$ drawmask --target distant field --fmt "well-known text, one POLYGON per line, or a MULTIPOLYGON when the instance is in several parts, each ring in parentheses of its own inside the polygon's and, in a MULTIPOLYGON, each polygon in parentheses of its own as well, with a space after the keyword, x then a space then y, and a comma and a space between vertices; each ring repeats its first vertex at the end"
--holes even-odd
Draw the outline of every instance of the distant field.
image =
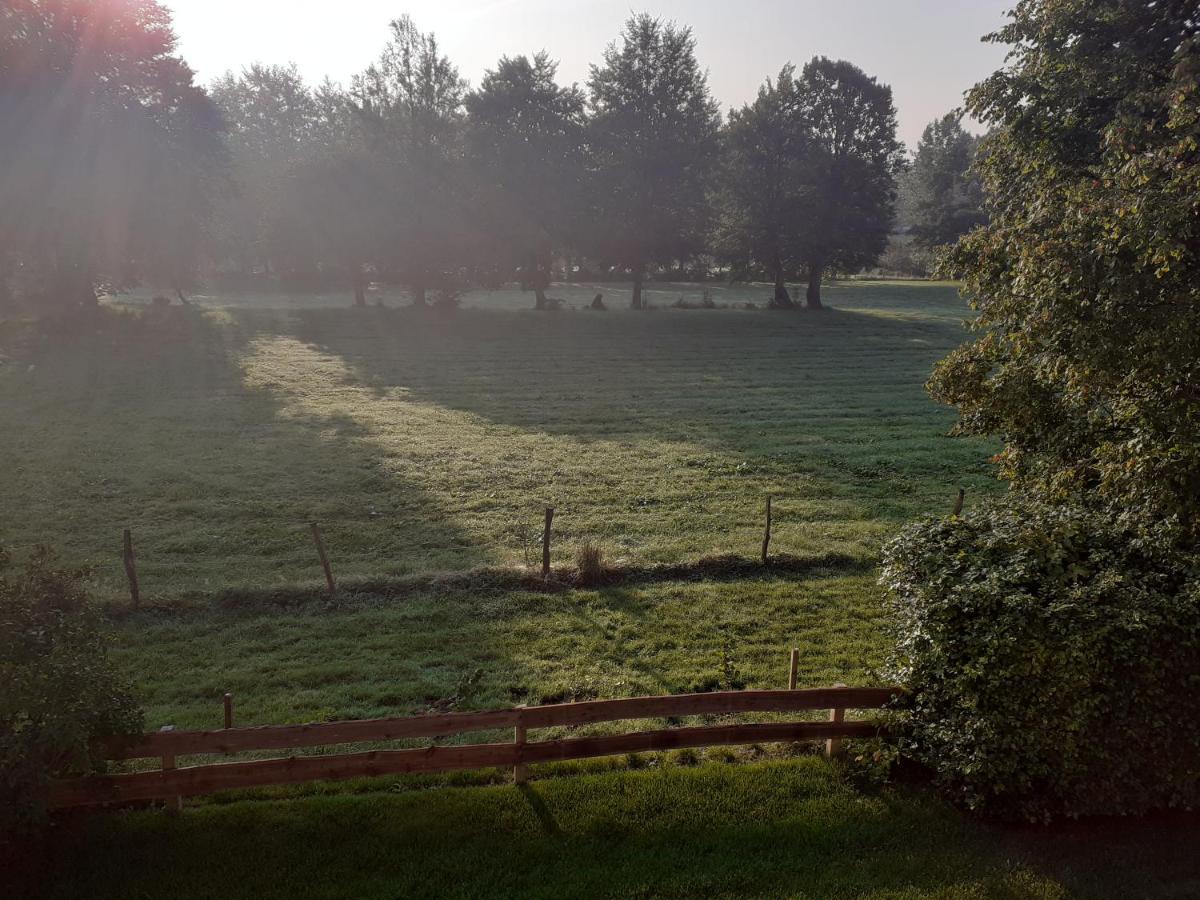
MULTIPOLYGON (((904 519, 949 507, 958 486, 987 487, 987 445, 945 437, 953 415, 926 398, 922 386, 933 362, 963 338, 964 306, 951 285, 863 282, 831 287, 826 313, 670 309, 675 299, 699 300, 703 286, 655 285, 648 313, 627 311, 627 291, 607 286, 554 287, 550 293, 582 308, 601 289, 612 311, 532 312, 530 295, 515 291, 470 294, 463 310, 450 319, 394 307, 351 310, 345 297, 197 297, 202 309, 176 309, 96 335, 57 339, 34 355, 0 366, 0 411, 8 425, 0 435, 0 544, 19 550, 41 541, 61 549, 68 560, 95 565, 97 594, 115 599, 125 593, 119 550, 122 527, 133 528, 144 595, 150 603, 208 596, 223 588, 268 586, 320 578, 305 523, 320 520, 339 576, 383 575, 525 562, 545 505, 555 505, 555 563, 566 563, 584 538, 602 542, 611 558, 639 562, 672 561, 709 553, 756 552, 765 494, 776 495, 776 549, 794 553, 841 551, 871 562, 884 538, 904 519)), ((769 291, 755 285, 708 288, 717 304, 761 303, 769 291)), ((144 309, 140 298, 123 298, 118 305, 144 309)))

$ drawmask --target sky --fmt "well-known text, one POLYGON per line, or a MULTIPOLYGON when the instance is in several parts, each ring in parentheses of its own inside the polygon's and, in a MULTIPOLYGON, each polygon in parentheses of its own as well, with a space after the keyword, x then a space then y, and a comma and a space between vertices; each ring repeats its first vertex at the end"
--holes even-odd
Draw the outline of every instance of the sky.
POLYGON ((173 13, 180 51, 204 84, 230 68, 235 71, 252 62, 277 63, 295 62, 306 79, 315 84, 327 76, 343 83, 377 57, 387 38, 387 23, 407 11, 421 30, 435 32, 445 52, 472 84, 503 55, 530 54, 543 49, 560 62, 559 81, 585 83, 590 69, 632 11, 646 12, 693 27, 699 61, 708 70, 711 90, 724 109, 752 100, 760 84, 789 61, 799 66, 817 54, 847 59, 893 88, 902 140, 913 149, 926 123, 961 104, 963 92, 1003 63, 1004 47, 980 42, 981 36, 999 27, 1015 0, 644 0, 241 0, 163 0, 173 13))

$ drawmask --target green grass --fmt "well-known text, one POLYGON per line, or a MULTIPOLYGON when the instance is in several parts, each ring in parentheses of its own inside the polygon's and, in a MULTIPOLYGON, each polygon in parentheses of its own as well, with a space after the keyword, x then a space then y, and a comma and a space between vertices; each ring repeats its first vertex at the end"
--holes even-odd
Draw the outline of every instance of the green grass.
MULTIPOLYGON (((679 766, 654 757, 646 771, 593 774, 507 786, 452 788, 394 794, 338 795, 202 806, 173 819, 159 812, 135 813, 80 822, 45 855, 26 857, 24 872, 53 871, 37 891, 51 897, 306 898, 484 897, 649 897, 964 898, 1021 898, 1193 896, 1200 885, 1200 873, 1184 842, 1200 838, 1198 825, 1145 823, 1141 835, 1105 824, 1054 833, 1043 830, 996 831, 972 824, 921 794, 901 789, 874 795, 853 789, 823 760, 810 757, 783 762, 679 766)), ((17 890, 35 891, 32 878, 17 890)))
MULTIPOLYGON (((133 528, 143 592, 150 603, 209 597, 223 588, 310 582, 321 576, 305 523, 321 521, 337 575, 347 577, 525 563, 546 505, 554 505, 556 562, 569 562, 573 547, 591 537, 616 561, 674 561, 710 553, 756 553, 765 493, 776 495, 776 549, 800 554, 842 552, 873 562, 880 544, 902 520, 950 506, 958 486, 988 490, 987 445, 945 437, 954 415, 925 397, 922 385, 934 361, 963 339, 964 308, 952 286, 855 283, 829 289, 830 311, 815 315, 727 309, 536 313, 507 308, 530 299, 516 291, 477 297, 452 320, 391 308, 317 307, 281 298, 251 298, 190 313, 180 309, 102 334, 50 341, 30 362, 0 366, 0 409, 11 426, 0 433, 0 509, 0 544, 21 549, 40 541, 62 549, 69 560, 95 564, 97 595, 115 599, 126 592, 119 556, 121 528, 133 528)), ((752 286, 718 293, 722 303, 765 294, 752 286)), ((661 286, 654 299, 664 303, 696 286, 661 286)), ((554 290, 555 294, 590 298, 592 287, 554 290)))
MULTIPOLYGON (((985 464, 991 445, 946 437, 954 416, 925 397, 922 385, 934 361, 963 339, 964 308, 951 285, 860 282, 829 288, 829 312, 782 314, 731 307, 767 297, 765 287, 710 288, 722 310, 669 310, 675 298, 699 299, 697 285, 656 285, 648 313, 624 311, 627 290, 604 286, 610 312, 584 312, 594 286, 552 289, 576 308, 537 315, 519 291, 473 294, 453 319, 392 308, 349 309, 346 297, 198 297, 196 309, 144 312, 144 298, 126 299, 98 332, 52 336, 0 358, 0 546, 53 545, 71 562, 95 565, 94 592, 114 610, 115 657, 145 703, 147 726, 217 727, 223 692, 234 691, 238 725, 281 723, 678 691, 738 683, 756 689, 785 684, 788 647, 800 646, 800 685, 877 684, 888 642, 874 570, 881 542, 908 518, 948 509, 960 484, 974 496, 995 488, 985 464), (543 591, 502 586, 485 576, 372 591, 362 585, 432 571, 527 565, 545 504, 555 505, 555 565, 567 565, 583 540, 599 541, 611 561, 634 567, 758 550, 764 495, 775 495, 775 550, 824 561, 808 572, 776 570, 715 580, 634 579, 596 590, 543 591), (142 611, 125 611, 119 534, 133 528, 145 601, 142 611), (344 594, 324 603, 307 522, 321 521, 344 594)), ((503 785, 500 771, 279 788, 194 802, 176 819, 154 812, 99 816, 68 827, 20 868, 29 878, 9 894, 65 897, 758 896, 910 898, 1191 896, 1200 890, 1196 866, 1168 854, 1200 836, 1196 822, 1031 833, 984 830, 916 791, 861 792, 821 760, 772 747, 689 754, 621 760, 541 767, 527 790, 503 785)))

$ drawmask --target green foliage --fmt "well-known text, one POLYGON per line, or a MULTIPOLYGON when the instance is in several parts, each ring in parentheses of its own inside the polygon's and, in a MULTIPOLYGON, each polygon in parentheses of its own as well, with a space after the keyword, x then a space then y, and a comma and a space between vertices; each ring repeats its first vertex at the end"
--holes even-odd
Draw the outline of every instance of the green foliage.
POLYGON ((950 795, 971 809, 1012 818, 1043 820, 1062 815, 1127 814, 1200 803, 1200 560, 1178 550, 1177 528, 1168 522, 1137 532, 1105 516, 1072 505, 1039 506, 1007 502, 989 503, 966 516, 924 521, 909 527, 886 547, 882 581, 891 591, 891 611, 898 640, 893 676, 911 689, 910 752, 932 768, 950 795))
POLYGON ((270 261, 279 272, 292 279, 300 267, 314 267, 322 258, 317 249, 279 233, 282 221, 298 229, 309 223, 309 210, 303 223, 296 221, 295 199, 289 192, 293 176, 307 159, 329 149, 336 134, 345 132, 347 125, 339 92, 328 82, 314 91, 305 84, 295 65, 275 66, 254 63, 237 75, 229 71, 212 82, 209 92, 226 122, 226 137, 236 189, 218 202, 215 226, 219 257, 246 274, 255 266, 270 261))
POLYGON ((381 235, 376 264, 391 279, 409 285, 416 305, 425 306, 428 290, 449 290, 477 240, 470 211, 473 202, 464 169, 462 143, 467 85, 432 33, 421 32, 407 14, 390 23, 391 37, 377 61, 353 79, 349 95, 367 146, 379 162, 375 183, 377 200, 389 213, 381 235))
POLYGON ((962 129, 960 113, 950 113, 928 124, 918 144, 911 168, 904 175, 901 183, 902 205, 917 246, 928 249, 951 243, 986 220, 981 182, 971 169, 981 140, 962 129))
POLYGON ((619 40, 606 47, 603 64, 592 68, 589 82, 591 115, 589 136, 592 148, 593 202, 596 218, 590 242, 599 256, 628 268, 634 277, 633 307, 642 307, 641 284, 648 264, 686 260, 703 248, 709 217, 707 182, 716 153, 720 116, 716 102, 711 98, 706 74, 695 57, 695 41, 690 29, 643 14, 629 18, 619 40))
POLYGON ((797 253, 806 220, 802 201, 808 190, 800 178, 800 166, 809 141, 795 69, 789 63, 773 81, 761 86, 754 102, 731 112, 724 136, 725 175, 718 186, 723 208, 715 243, 738 270, 754 264, 770 274, 774 282, 773 304, 784 308, 793 305, 784 280, 802 269, 804 261, 797 253))
POLYGON ((801 165, 801 181, 804 186, 803 207, 807 226, 798 241, 809 279, 806 302, 809 307, 821 307, 820 283, 826 269, 853 271, 876 261, 885 248, 891 230, 896 189, 895 179, 902 165, 902 148, 896 137, 897 122, 891 89, 847 61, 816 57, 804 66, 800 78, 803 116, 809 139, 801 165))
POLYGON ((99 769, 103 762, 90 749, 94 740, 139 732, 143 716, 131 693, 107 656, 107 641, 80 582, 81 573, 60 570, 49 551, 38 550, 23 569, 0 580, 0 710, 0 831, 38 820, 45 814, 39 792, 50 777, 85 773, 99 769))
POLYGON ((969 93, 967 110, 997 129, 980 164, 992 222, 967 236, 949 256, 947 272, 963 279, 965 293, 979 311, 975 324, 980 336, 942 361, 930 382, 934 396, 959 408, 961 433, 1004 435, 1005 447, 999 458, 1001 475, 1047 498, 1104 504, 1114 516, 1131 521, 1178 520, 1181 539, 1194 544, 1200 536, 1200 220, 1200 55, 1194 2, 1175 0, 1150 4, 1107 0, 1024 0, 994 40, 1013 45, 1009 65, 969 93))
POLYGON ((469 115, 466 142, 488 239, 487 258, 505 277, 517 273, 522 283, 535 291, 539 310, 547 306, 545 290, 550 281, 553 253, 577 233, 579 211, 583 203, 580 181, 583 170, 584 94, 576 87, 561 87, 554 81, 557 65, 543 52, 532 57, 503 58, 484 77, 479 89, 466 98, 469 115))
POLYGON ((91 4, 65 0, 15 0, 0 11, 0 173, 0 257, 15 258, 35 281, 26 299, 52 311, 95 306, 97 286, 124 286, 149 273, 180 287, 191 276, 205 243, 211 202, 223 185, 225 158, 219 114, 177 54, 168 11, 154 0, 100 0, 91 4))
POLYGON ((901 162, 891 90, 850 63, 818 57, 807 63, 798 78, 790 64, 761 88, 755 102, 731 113, 725 139, 727 169, 720 186, 725 211, 717 242, 738 268, 752 262, 770 275, 775 283, 774 304, 785 307, 793 305, 784 283, 786 276, 805 270, 809 276, 808 306, 820 307, 820 281, 826 269, 854 270, 874 262, 883 253, 891 227, 896 175, 901 162))

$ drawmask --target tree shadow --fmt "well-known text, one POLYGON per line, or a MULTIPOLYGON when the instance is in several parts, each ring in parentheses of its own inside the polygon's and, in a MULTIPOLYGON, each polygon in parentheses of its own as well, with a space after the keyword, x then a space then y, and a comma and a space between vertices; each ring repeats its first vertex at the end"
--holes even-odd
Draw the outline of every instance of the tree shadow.
POLYGON ((959 318, 947 314, 923 315, 885 294, 882 301, 869 297, 859 309, 792 313, 736 310, 620 312, 604 315, 579 311, 554 314, 467 309, 446 317, 406 309, 302 310, 294 316, 295 336, 320 352, 341 358, 359 383, 383 399, 401 391, 404 397, 461 413, 484 422, 559 441, 548 453, 568 454, 573 446, 594 465, 642 447, 676 469, 728 469, 761 482, 808 483, 825 495, 867 504, 871 518, 900 522, 925 509, 932 493, 949 498, 960 484, 987 491, 994 478, 987 459, 994 450, 989 442, 948 438, 955 413, 936 405, 922 389, 934 363, 966 338, 959 318))
POLYGON ((248 380, 247 365, 257 342, 273 340, 284 328, 279 313, 223 313, 173 307, 136 314, 108 311, 89 328, 44 335, 24 361, 26 367, 0 383, 0 398, 14 427, 0 441, 0 463, 11 475, 0 489, 0 506, 23 513, 0 521, 0 544, 18 551, 41 542, 59 548, 68 560, 94 565, 98 595, 117 598, 126 592, 119 554, 122 527, 132 528, 144 603, 207 597, 224 587, 315 580, 322 576, 306 525, 320 520, 337 575, 402 574, 441 550, 447 559, 484 561, 485 556, 456 525, 438 500, 385 464, 368 428, 348 416, 298 408, 269 376, 248 380))

